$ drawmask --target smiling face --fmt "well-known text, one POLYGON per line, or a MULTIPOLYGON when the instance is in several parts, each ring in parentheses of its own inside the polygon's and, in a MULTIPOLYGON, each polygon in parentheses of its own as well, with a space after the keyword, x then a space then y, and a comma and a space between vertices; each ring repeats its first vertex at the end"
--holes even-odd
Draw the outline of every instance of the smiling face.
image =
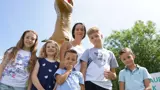
POLYGON ((78 38, 83 39, 85 33, 84 28, 84 26, 80 24, 77 24, 75 28, 74 34, 75 38, 78 38))
POLYGON ((22 48, 26 49, 30 50, 30 49, 35 43, 37 37, 36 34, 35 34, 31 32, 27 32, 24 37, 24 47, 22 48))
POLYGON ((135 65, 134 64, 135 55, 134 55, 129 52, 126 52, 120 55, 120 57, 121 61, 127 66, 135 65))
POLYGON ((57 47, 56 44, 52 43, 47 43, 46 48, 46 55, 49 56, 55 56, 57 51, 57 47))

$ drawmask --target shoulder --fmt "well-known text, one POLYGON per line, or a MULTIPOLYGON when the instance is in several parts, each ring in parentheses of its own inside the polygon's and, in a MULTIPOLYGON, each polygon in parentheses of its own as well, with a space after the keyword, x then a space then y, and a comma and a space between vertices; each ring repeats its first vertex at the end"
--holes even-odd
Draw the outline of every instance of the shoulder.
POLYGON ((148 70, 144 67, 138 65, 139 70, 143 71, 147 71, 148 70))
POLYGON ((70 48, 72 46, 71 43, 72 42, 66 41, 60 46, 64 48, 65 47, 66 48, 70 48))
POLYGON ((104 48, 103 50, 107 53, 109 53, 111 55, 115 54, 110 50, 108 50, 104 48))
POLYGON ((57 67, 59 67, 60 62, 56 61, 55 64, 59 66, 57 67))
POLYGON ((83 75, 80 71, 74 71, 74 73, 75 73, 80 77, 84 76, 83 75))
POLYGON ((45 60, 47 59, 38 57, 37 60, 37 62, 41 63, 47 61, 45 60))
POLYGON ((126 69, 125 68, 121 70, 120 70, 119 74, 123 74, 126 73, 126 69))

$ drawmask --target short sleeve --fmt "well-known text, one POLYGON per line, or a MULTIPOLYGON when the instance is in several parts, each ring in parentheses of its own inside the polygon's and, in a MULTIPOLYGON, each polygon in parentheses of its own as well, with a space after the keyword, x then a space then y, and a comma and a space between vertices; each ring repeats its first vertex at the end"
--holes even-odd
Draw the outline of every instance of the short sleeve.
POLYGON ((151 77, 147 69, 145 67, 143 71, 143 75, 144 79, 143 77, 144 81, 146 79, 151 79, 151 77))
POLYGON ((59 68, 55 73, 54 75, 55 79, 57 75, 59 75, 63 74, 63 70, 59 68))
POLYGON ((80 84, 84 84, 84 80, 83 76, 81 72, 79 72, 79 82, 80 84))
POLYGON ((119 67, 118 63, 115 56, 113 52, 110 52, 110 66, 111 68, 115 68, 119 67))
POLYGON ((119 82, 125 82, 125 79, 123 70, 121 70, 119 74, 119 82))
POLYGON ((85 50, 80 59, 82 61, 88 62, 89 54, 89 49, 88 49, 86 50, 85 50))

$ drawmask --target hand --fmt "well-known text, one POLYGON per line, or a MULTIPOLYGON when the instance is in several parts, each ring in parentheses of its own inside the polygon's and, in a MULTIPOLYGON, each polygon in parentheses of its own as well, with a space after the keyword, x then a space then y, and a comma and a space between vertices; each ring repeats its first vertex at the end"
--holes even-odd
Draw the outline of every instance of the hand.
POLYGON ((72 71, 73 67, 73 65, 68 65, 66 66, 67 70, 68 71, 72 71))
POLYGON ((110 71, 106 70, 104 72, 104 77, 107 79, 113 80, 111 79, 114 77, 114 73, 110 71))

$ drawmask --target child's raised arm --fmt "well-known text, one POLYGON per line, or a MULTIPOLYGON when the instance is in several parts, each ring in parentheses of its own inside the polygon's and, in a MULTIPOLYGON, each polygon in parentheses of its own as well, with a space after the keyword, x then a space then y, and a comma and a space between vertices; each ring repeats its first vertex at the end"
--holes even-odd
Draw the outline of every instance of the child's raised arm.
POLYGON ((65 82, 71 72, 73 68, 72 64, 71 66, 70 64, 67 68, 66 66, 67 69, 65 73, 63 74, 61 74, 61 69, 58 69, 55 75, 57 84, 61 85, 62 84, 65 82))
POLYGON ((36 64, 32 73, 32 77, 31 75, 32 81, 35 87, 39 90, 45 90, 40 83, 37 76, 39 69, 39 64, 38 59, 36 63, 36 64))

